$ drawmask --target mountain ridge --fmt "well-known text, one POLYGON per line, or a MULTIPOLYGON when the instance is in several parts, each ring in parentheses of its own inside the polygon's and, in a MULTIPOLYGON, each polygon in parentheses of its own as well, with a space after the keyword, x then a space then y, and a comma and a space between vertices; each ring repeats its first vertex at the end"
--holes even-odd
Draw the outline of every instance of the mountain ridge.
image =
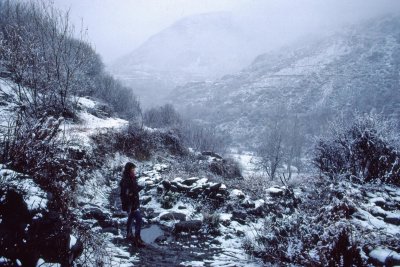
POLYGON ((222 129, 229 129, 237 140, 255 139, 255 135, 249 133, 259 132, 265 123, 269 120, 276 109, 283 107, 290 113, 310 118, 323 117, 317 120, 322 124, 337 115, 338 111, 346 113, 355 111, 366 112, 373 110, 398 118, 400 113, 398 90, 400 65, 400 30, 400 17, 390 17, 371 20, 324 38, 296 48, 290 47, 258 56, 248 67, 236 74, 226 76, 214 82, 190 84, 176 88, 169 96, 169 101, 175 103, 181 112, 197 119, 209 120, 222 129))

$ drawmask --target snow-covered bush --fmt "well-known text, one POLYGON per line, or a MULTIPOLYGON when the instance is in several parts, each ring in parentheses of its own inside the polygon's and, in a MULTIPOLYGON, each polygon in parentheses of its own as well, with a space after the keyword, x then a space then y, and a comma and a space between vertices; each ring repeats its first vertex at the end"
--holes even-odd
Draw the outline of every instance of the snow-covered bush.
POLYGON ((181 117, 177 112, 174 107, 170 104, 166 104, 166 105, 156 108, 152 108, 146 111, 143 116, 144 121, 145 125, 154 128, 166 128, 175 127, 181 123, 181 117))
POLYGON ((113 109, 117 113, 123 118, 132 121, 136 121, 140 116, 142 112, 139 100, 134 94, 132 89, 124 86, 117 80, 103 71, 103 72, 96 76, 95 83, 95 87, 90 90, 85 92, 87 95, 93 96, 102 100, 108 103, 113 109))
POLYGON ((157 153, 164 153, 168 152, 173 155, 181 156, 186 155, 187 151, 183 145, 181 139, 177 133, 172 130, 166 131, 151 131, 144 129, 142 129, 131 123, 125 130, 118 132, 110 131, 96 135, 92 137, 97 144, 96 149, 99 153, 96 154, 106 155, 117 152, 121 152, 138 160, 148 160, 157 153))
POLYGON ((24 105, 27 111, 38 117, 45 112, 50 115, 69 117, 74 115, 71 96, 79 94, 88 85, 89 79, 98 72, 98 67, 95 62, 101 62, 99 58, 85 41, 76 39, 73 26, 69 22, 68 15, 56 10, 53 5, 44 2, 2 1, 0 12, 0 28, 1 36, 0 62, 5 70, 4 75, 17 84, 14 89, 20 103, 24 105))
POLYGON ((315 150, 314 163, 318 169, 331 177, 342 175, 349 177, 354 177, 366 182, 378 179, 385 182, 400 184, 400 156, 398 139, 399 135, 396 131, 396 126, 391 122, 377 115, 371 114, 367 115, 356 115, 351 123, 345 123, 342 121, 337 121, 331 125, 329 135, 321 138, 317 141, 315 150))
POLYGON ((360 239, 352 234, 355 229, 350 220, 350 216, 355 212, 354 204, 347 196, 338 194, 340 184, 333 185, 326 182, 311 184, 309 193, 302 197, 302 203, 295 209, 287 208, 287 201, 274 202, 274 207, 269 209, 269 216, 264 219, 264 225, 260 227, 254 226, 254 238, 247 238, 244 247, 247 252, 262 259, 266 262, 281 265, 290 264, 304 266, 364 266, 357 263, 361 262, 360 249, 360 239), (351 262, 355 265, 343 265, 343 259, 346 263, 351 262), (344 243, 347 247, 341 247, 344 243), (348 239, 350 234, 352 238, 348 239))
POLYGON ((220 131, 214 126, 188 120, 184 120, 179 127, 179 131, 182 137, 184 144, 188 147, 200 152, 206 151, 210 151, 220 153, 225 153, 232 140, 231 136, 226 131, 220 131))
POLYGON ((131 89, 123 86, 115 79, 106 73, 100 57, 90 45, 85 41, 83 28, 78 35, 70 22, 69 15, 56 9, 53 4, 44 1, 34 2, 0 0, 0 73, 2 77, 12 80, 17 85, 13 87, 19 103, 25 107, 26 111, 38 117, 44 113, 58 117, 75 118, 75 112, 76 96, 87 95, 99 98, 109 103, 115 111, 125 118, 131 120, 137 119, 141 112, 140 103, 131 89), (76 36, 82 36, 78 40, 76 36))

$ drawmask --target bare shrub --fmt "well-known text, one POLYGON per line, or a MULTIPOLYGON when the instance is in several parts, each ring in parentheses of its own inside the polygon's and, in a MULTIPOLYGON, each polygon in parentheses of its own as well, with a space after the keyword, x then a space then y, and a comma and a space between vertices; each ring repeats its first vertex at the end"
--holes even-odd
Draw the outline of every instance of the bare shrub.
POLYGON ((400 183, 400 157, 398 139, 398 135, 395 131, 396 128, 394 124, 375 114, 368 114, 366 115, 356 115, 351 123, 346 123, 342 121, 337 121, 332 123, 329 135, 321 138, 317 142, 315 150, 315 154, 313 162, 318 169, 330 177, 338 176, 351 177, 367 182, 374 180, 378 180, 398 184, 400 183))

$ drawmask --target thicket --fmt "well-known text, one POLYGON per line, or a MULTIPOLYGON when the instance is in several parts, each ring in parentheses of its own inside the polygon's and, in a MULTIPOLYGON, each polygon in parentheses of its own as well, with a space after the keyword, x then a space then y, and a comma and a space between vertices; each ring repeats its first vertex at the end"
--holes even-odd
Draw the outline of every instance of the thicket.
POLYGON ((184 118, 181 114, 178 113, 172 105, 168 104, 163 106, 149 109, 144 112, 143 117, 143 121, 145 125, 153 128, 173 130, 179 134, 184 145, 191 148, 195 151, 201 152, 206 151, 210 151, 220 153, 224 153, 232 141, 230 136, 227 132, 218 131, 214 126, 184 118))
POLYGON ((62 116, 66 118, 74 117, 76 97, 86 95, 97 97, 112 105, 114 109, 126 118, 130 119, 140 114, 140 105, 132 90, 123 86, 104 71, 104 66, 100 57, 88 43, 85 39, 85 33, 82 29, 77 32, 69 20, 69 14, 60 12, 47 2, 31 2, 0 0, 0 77, 12 80, 15 84, 13 88, 18 98, 18 104, 27 112, 38 118, 45 114, 58 117, 62 116))
POLYGON ((100 133, 92 137, 96 144, 96 154, 102 155, 104 156, 118 152, 123 153, 138 160, 150 160, 153 156, 162 155, 167 151, 170 155, 181 156, 185 156, 188 152, 186 148, 182 143, 181 138, 177 132, 173 130, 165 131, 151 131, 138 127, 136 123, 131 123, 127 128, 119 132, 111 131, 100 133))
POLYGON ((340 176, 350 178, 356 181, 367 182, 378 180, 400 185, 400 157, 397 125, 376 114, 368 114, 364 115, 356 115, 349 123, 342 120, 335 121, 331 126, 328 134, 317 141, 315 150, 314 163, 318 169, 329 177, 334 178, 340 176))

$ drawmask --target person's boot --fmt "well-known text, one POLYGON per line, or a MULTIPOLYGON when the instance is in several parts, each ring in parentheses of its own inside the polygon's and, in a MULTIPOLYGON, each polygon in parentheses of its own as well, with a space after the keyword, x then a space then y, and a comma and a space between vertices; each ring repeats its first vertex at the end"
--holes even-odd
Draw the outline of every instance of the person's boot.
POLYGON ((127 234, 126 239, 130 241, 134 240, 134 236, 133 236, 132 232, 127 232, 127 234))
POLYGON ((140 236, 135 236, 134 239, 133 243, 135 247, 141 248, 145 247, 145 244, 143 240, 142 240, 140 236))

